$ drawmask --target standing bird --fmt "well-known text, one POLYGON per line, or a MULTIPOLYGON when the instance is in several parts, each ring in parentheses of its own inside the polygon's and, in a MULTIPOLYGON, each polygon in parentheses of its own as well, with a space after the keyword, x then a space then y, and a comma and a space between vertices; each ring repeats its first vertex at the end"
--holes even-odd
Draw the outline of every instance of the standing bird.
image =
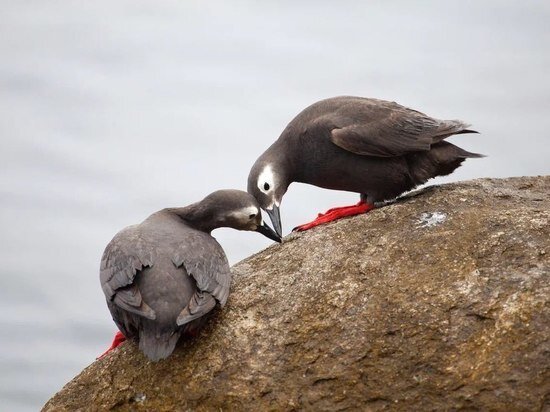
POLYGON ((248 177, 248 192, 253 195, 272 220, 275 231, 282 237, 282 229, 279 209, 283 196, 292 182, 302 182, 325 188, 360 193, 360 202, 352 206, 331 209, 312 222, 297 227, 296 230, 304 230, 343 217, 366 212, 374 208, 375 203, 390 200, 436 176, 451 174, 467 158, 483 157, 483 155, 469 152, 443 140, 452 135, 478 132, 468 129, 469 125, 457 120, 438 120, 393 102, 361 97, 341 96, 320 101, 305 109, 290 122, 281 135, 255 162, 248 177))
POLYGON ((100 272, 101 285, 114 321, 120 330, 108 352, 127 338, 139 342, 139 347, 147 357, 154 361, 168 357, 173 351, 181 334, 194 333, 204 324, 205 317, 218 303, 223 307, 228 297, 231 280, 231 273, 225 253, 219 244, 209 233, 216 228, 229 227, 240 230, 257 231, 271 239, 280 242, 280 237, 268 226, 263 223, 259 206, 253 197, 245 192, 234 190, 220 190, 209 195, 200 202, 181 208, 167 208, 153 214, 140 224, 127 227, 118 233, 107 246, 102 257, 100 272))

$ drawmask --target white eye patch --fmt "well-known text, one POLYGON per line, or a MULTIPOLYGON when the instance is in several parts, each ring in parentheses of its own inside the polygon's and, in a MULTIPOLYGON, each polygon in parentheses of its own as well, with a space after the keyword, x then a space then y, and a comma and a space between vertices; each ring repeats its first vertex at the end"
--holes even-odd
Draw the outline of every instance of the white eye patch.
POLYGON ((256 216, 260 213, 259 209, 254 206, 250 206, 231 212, 231 216, 242 222, 246 222, 251 220, 252 219, 253 219, 252 215, 256 216))
POLYGON ((267 165, 260 174, 258 178, 257 185, 260 191, 266 194, 273 190, 274 186, 274 176, 273 171, 270 165, 267 165))

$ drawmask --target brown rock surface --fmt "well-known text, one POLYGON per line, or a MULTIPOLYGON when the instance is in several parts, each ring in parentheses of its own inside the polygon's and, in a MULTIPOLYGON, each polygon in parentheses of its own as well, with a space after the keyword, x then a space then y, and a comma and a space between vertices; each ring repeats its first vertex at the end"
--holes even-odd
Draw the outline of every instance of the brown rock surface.
POLYGON ((197 339, 183 342, 169 360, 149 363, 133 344, 127 344, 85 369, 46 404, 45 411, 106 410, 349 410, 550 410, 550 232, 550 176, 501 179, 483 179, 441 186, 366 214, 287 237, 282 245, 273 246, 235 265, 232 293, 225 309, 217 313, 197 339))

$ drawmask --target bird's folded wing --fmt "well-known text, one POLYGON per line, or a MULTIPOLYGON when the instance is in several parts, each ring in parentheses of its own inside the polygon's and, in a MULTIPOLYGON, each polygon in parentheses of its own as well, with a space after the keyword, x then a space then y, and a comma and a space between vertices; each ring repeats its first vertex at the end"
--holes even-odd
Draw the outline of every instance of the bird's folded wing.
POLYGON ((226 302, 228 297, 231 280, 231 274, 228 262, 225 254, 223 250, 216 240, 209 234, 199 231, 190 231, 186 240, 180 244, 174 252, 172 259, 173 263, 178 267, 183 266, 189 275, 195 279, 198 288, 200 292, 206 292, 215 297, 218 302, 223 306, 226 302))
POLYGON ((107 299, 123 309, 150 319, 155 319, 155 313, 143 300, 138 288, 133 282, 137 273, 145 267, 153 266, 153 249, 139 236, 139 232, 132 226, 118 233, 108 245, 105 250, 100 264, 100 279, 101 285, 107 299))
POLYGON ((333 143, 346 150, 357 154, 381 157, 389 157, 398 156, 413 152, 430 150, 432 144, 436 143, 453 134, 467 132, 468 125, 458 120, 444 121, 432 118, 421 113, 397 105, 397 109, 389 108, 378 113, 377 118, 359 116, 355 117, 332 116, 327 121, 330 125, 330 138, 333 143))
POLYGON ((206 292, 195 292, 188 304, 185 308, 181 311, 176 320, 177 325, 180 326, 190 322, 205 315, 209 312, 214 308, 216 304, 216 300, 210 293, 206 292))

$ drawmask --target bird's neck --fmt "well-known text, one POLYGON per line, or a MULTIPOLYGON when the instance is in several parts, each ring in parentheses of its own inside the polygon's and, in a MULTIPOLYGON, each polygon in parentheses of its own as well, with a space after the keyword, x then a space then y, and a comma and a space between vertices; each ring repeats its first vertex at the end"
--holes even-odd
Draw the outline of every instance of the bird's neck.
POLYGON ((283 139, 278 139, 265 153, 265 159, 264 163, 270 165, 272 169, 277 171, 281 180, 280 184, 286 187, 292 182, 296 180, 296 174, 298 170, 299 154, 297 151, 291 150, 291 146, 284 142, 283 139))
POLYGON ((164 210, 180 218, 188 225, 198 230, 208 233, 215 229, 219 226, 214 214, 210 208, 206 207, 199 202, 187 206, 179 208, 169 208, 164 210))

